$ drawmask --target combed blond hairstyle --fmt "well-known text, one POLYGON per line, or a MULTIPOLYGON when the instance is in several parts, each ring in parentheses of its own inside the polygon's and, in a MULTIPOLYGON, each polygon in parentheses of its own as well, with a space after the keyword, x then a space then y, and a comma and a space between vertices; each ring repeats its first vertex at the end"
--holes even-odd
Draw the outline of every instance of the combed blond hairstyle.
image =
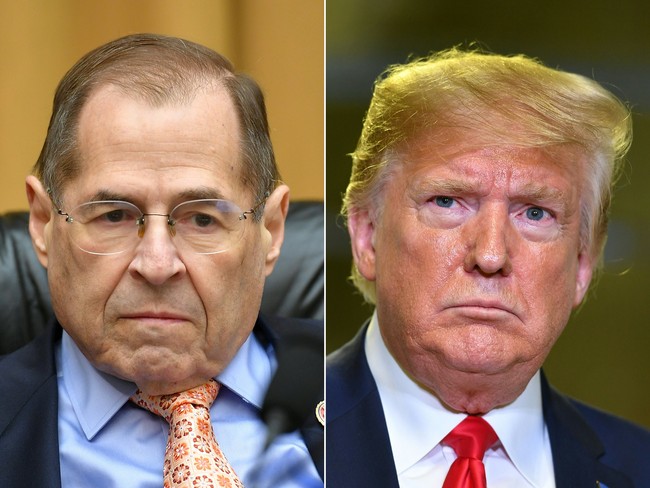
MULTIPOLYGON (((602 267, 602 257, 607 231, 607 218, 614 184, 631 141, 631 118, 629 108, 615 96, 596 82, 583 76, 545 67, 538 61, 522 55, 508 56, 453 48, 403 65, 392 66, 376 80, 372 99, 356 149, 351 155, 353 162, 351 178, 344 197, 342 215, 346 217, 360 210, 366 210, 376 217, 381 214, 383 185, 391 173, 390 168, 400 164, 400 152, 405 150, 409 142, 422 135, 431 135, 446 129, 470 132, 477 144, 508 144, 523 147, 549 147, 568 144, 579 147, 587 157, 586 184, 581 200, 581 247, 597 259, 597 270, 602 267)), ((369 303, 375 303, 375 284, 363 278, 353 264, 351 279, 369 303)))

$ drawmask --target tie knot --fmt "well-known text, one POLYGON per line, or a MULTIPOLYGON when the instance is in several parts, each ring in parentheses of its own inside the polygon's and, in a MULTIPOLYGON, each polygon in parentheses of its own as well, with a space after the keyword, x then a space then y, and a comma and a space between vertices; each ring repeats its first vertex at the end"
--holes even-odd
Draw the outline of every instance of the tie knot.
POLYGON ((498 436, 490 425, 483 418, 474 416, 468 416, 459 424, 443 439, 443 443, 452 447, 459 458, 466 458, 475 459, 482 461, 486 450, 498 440, 498 436))
POLYGON ((209 410, 215 399, 218 393, 220 385, 215 380, 211 379, 205 384, 180 392, 174 394, 154 396, 145 394, 139 389, 132 395, 130 399, 139 406, 146 409, 170 422, 173 414, 181 413, 196 406, 203 407, 209 410))

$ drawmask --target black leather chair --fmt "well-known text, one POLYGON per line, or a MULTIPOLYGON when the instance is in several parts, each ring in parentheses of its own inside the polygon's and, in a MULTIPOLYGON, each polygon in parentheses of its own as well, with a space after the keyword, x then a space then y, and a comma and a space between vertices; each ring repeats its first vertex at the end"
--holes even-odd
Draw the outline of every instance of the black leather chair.
MULTIPOLYGON (((13 212, 0 215, 0 354, 5 354, 18 348, 34 338, 46 325, 52 314, 51 305, 45 269, 39 263, 34 252, 28 230, 28 212, 13 212)), ((286 224, 285 241, 276 268, 266 282, 262 304, 262 311, 267 314, 290 317, 323 318, 324 306, 324 252, 323 239, 324 219, 322 202, 291 202, 286 224)))

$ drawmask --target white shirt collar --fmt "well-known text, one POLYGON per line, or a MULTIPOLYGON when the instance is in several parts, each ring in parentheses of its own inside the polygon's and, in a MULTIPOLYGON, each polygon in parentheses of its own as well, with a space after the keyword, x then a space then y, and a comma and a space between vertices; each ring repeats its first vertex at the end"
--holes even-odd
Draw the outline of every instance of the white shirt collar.
MULTIPOLYGON (((118 378, 98 370, 89 362, 68 334, 63 330, 61 346, 59 381, 63 380, 75 413, 87 439, 91 440, 123 406, 137 389, 135 384, 118 378)), ((216 379, 246 402, 261 408, 265 393, 276 367, 275 357, 271 345, 265 350, 252 333, 241 347, 231 362, 216 379)))
MULTIPOLYGON (((383 341, 375 313, 368 328, 365 341, 365 349, 370 369, 377 384, 384 412, 398 475, 424 458, 467 415, 448 410, 438 398, 411 380, 399 366, 387 349, 383 341)), ((496 432, 507 454, 517 470, 534 486, 540 486, 543 473, 539 472, 540 463, 539 452, 546 452, 545 445, 547 437, 543 416, 540 377, 539 371, 531 380, 522 394, 512 404, 492 410, 484 416, 496 432)))

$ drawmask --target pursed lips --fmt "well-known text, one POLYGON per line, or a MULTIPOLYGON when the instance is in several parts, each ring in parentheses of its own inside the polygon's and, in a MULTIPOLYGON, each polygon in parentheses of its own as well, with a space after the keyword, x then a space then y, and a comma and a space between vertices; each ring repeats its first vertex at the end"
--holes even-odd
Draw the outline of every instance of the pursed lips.
POLYGON ((465 301, 457 301, 447 306, 448 309, 460 309, 479 314, 488 314, 501 313, 503 312, 518 316, 514 308, 499 300, 473 299, 465 301))
POLYGON ((153 321, 170 321, 168 322, 187 321, 191 320, 187 316, 176 312, 158 311, 144 311, 140 312, 137 312, 122 314, 120 318, 128 320, 144 321, 148 320, 153 321))

